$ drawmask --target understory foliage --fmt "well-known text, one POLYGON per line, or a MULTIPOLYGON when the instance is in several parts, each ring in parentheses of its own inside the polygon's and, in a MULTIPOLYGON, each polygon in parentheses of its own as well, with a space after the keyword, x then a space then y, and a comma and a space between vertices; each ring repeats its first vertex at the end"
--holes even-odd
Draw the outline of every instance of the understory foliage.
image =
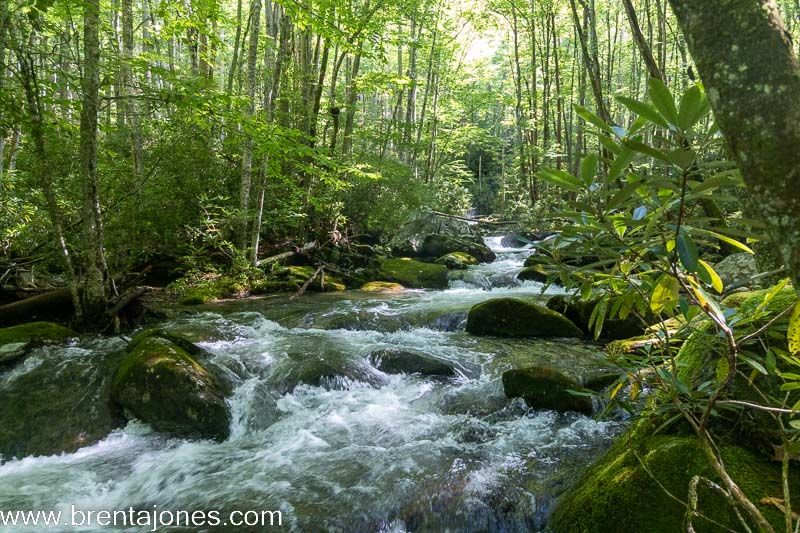
MULTIPOLYGON (((718 486, 739 513, 743 524, 761 529, 763 516, 735 487, 736 480, 725 483, 725 466, 719 455, 719 443, 733 437, 737 444, 763 445, 783 463, 783 477, 798 476, 794 463, 800 451, 800 310, 794 288, 785 280, 762 292, 722 297, 726 288, 711 263, 725 250, 750 253, 762 226, 757 222, 738 215, 732 224, 709 206, 717 204, 741 208, 742 177, 734 165, 720 157, 722 138, 710 114, 710 107, 702 84, 694 85, 676 98, 659 79, 650 79, 647 102, 620 96, 616 99, 632 113, 628 126, 612 125, 581 106, 575 109, 599 139, 600 155, 591 154, 582 159, 577 175, 547 167, 537 177, 561 189, 567 207, 554 214, 554 222, 562 231, 545 249, 552 279, 577 292, 583 300, 596 302, 589 324, 600 338, 606 320, 636 317, 651 327, 652 337, 636 355, 617 355, 617 362, 629 372, 611 388, 609 409, 620 407, 634 411, 643 389, 651 393, 646 415, 659 419, 658 432, 670 432, 683 425, 696 435, 717 477, 724 481, 718 486), (577 266, 577 259, 592 258, 577 266)), ((785 502, 787 532, 795 529, 791 506, 785 502)), ((780 501, 790 502, 793 497, 786 482, 780 501)), ((688 524, 702 509, 688 509, 688 524)))

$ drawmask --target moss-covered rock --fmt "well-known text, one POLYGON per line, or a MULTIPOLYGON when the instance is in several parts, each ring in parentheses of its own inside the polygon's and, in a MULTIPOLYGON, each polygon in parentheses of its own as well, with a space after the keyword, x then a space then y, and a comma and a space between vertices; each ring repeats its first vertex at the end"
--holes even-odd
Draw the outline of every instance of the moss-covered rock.
POLYGON ((116 371, 112 387, 112 399, 127 415, 140 419, 160 431, 181 436, 196 436, 223 440, 229 435, 230 412, 225 399, 225 388, 223 383, 192 355, 172 341, 157 335, 150 334, 134 340, 127 356, 116 371))
POLYGON ((387 374, 418 374, 423 376, 450 377, 456 375, 455 367, 451 364, 435 359, 415 353, 401 350, 387 349, 372 353, 370 357, 378 369, 387 374))
POLYGON ((480 262, 475 257, 465 252, 453 252, 442 256, 437 259, 436 263, 446 266, 449 270, 466 270, 469 266, 476 265, 480 262))
POLYGON ((437 258, 451 253, 460 252, 468 254, 472 256, 479 261, 485 263, 493 262, 496 258, 496 254, 486 245, 475 242, 446 235, 436 234, 432 235, 428 235, 423 242, 422 253, 423 257, 437 258))
POLYGON ((547 283, 549 274, 546 267, 542 265, 536 265, 534 266, 526 267, 517 275, 517 279, 524 281, 533 281, 543 283, 547 283))
MULTIPOLYGON (((644 531, 651 533, 672 533, 686 530, 684 520, 687 509, 668 495, 664 489, 683 501, 687 500, 690 482, 695 475, 718 481, 694 437, 672 436, 646 436, 653 429, 647 423, 647 429, 632 429, 617 441, 610 451, 593 466, 576 485, 561 498, 550 521, 552 531, 560 533, 602 532, 611 530, 644 531)), ((723 461, 732 477, 778 530, 783 530, 783 516, 775 507, 758 503, 764 498, 782 498, 780 466, 739 447, 724 444, 721 448, 723 461)), ((741 531, 741 525, 724 497, 700 483, 698 507, 700 513, 734 531, 741 531)), ((716 532, 725 530, 698 516, 692 521, 697 532, 716 532)), ((800 479, 795 476, 792 481, 792 494, 798 494, 800 479)))
POLYGON ((393 293, 402 292, 406 290, 404 286, 398 283, 382 282, 378 281, 375 281, 364 284, 360 289, 361 291, 368 292, 384 292, 393 293))
POLYGON ((580 384, 554 369, 537 367, 526 368, 510 370, 503 373, 502 380, 505 395, 509 398, 523 398, 530 407, 538 409, 548 409, 560 411, 574 411, 586 414, 592 414, 592 402, 589 396, 573 394, 569 391, 586 392, 580 384))
POLYGON ((443 289, 447 287, 447 268, 441 265, 425 263, 408 258, 397 258, 395 259, 388 259, 383 262, 378 273, 378 281, 384 281, 398 283, 408 288, 421 289, 443 289))
MULTIPOLYGON (((590 320, 595 307, 599 303, 598 299, 583 301, 576 298, 568 299, 564 296, 558 295, 551 298, 547 303, 548 308, 563 314, 579 327, 586 334, 593 337, 594 333, 589 327, 590 320)), ((626 339, 642 335, 646 329, 648 325, 656 321, 656 316, 645 316, 646 323, 642 322, 637 316, 631 315, 624 320, 607 318, 604 322, 601 334, 601 338, 609 340, 626 339)))
POLYGON ((532 302, 514 298, 499 298, 486 301, 472 307, 468 315, 466 330, 471 334, 511 337, 581 337, 584 333, 567 318, 556 312, 545 308, 532 302))
POLYGON ((10 364, 19 360, 29 353, 34 347, 44 344, 58 343, 78 335, 69 328, 50 322, 32 322, 15 326, 0 329, 0 366, 10 364))

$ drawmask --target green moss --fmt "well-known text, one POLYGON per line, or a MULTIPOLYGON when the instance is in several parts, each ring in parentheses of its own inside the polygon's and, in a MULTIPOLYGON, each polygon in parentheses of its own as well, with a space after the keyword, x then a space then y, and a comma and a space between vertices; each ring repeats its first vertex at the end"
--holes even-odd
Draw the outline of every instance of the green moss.
POLYGON ((580 384, 554 369, 537 367, 509 370, 503 374, 502 379, 505 395, 509 398, 522 397, 531 408, 550 409, 561 411, 574 411, 588 414, 592 414, 592 402, 590 397, 572 394, 568 391, 581 391, 586 392, 580 384))
POLYGON ((0 329, 0 346, 7 344, 18 343, 24 343, 36 340, 40 341, 59 342, 71 337, 78 336, 73 330, 57 324, 49 322, 33 322, 0 329))
POLYGON ((441 265, 425 263, 408 258, 398 258, 396 259, 387 259, 382 263, 378 273, 378 281, 384 281, 398 283, 408 288, 423 289, 443 289, 447 287, 447 268, 441 265))
POLYGON ((375 281, 367 283, 360 288, 361 291, 370 292, 402 292, 406 290, 404 286, 397 283, 375 281))
POLYGON ((465 270, 470 266, 479 264, 479 262, 476 258, 469 254, 464 252, 453 252, 442 256, 437 259, 435 263, 443 265, 452 270, 465 270))
MULTIPOLYGON (((685 530, 684 519, 686 508, 664 493, 664 488, 681 500, 686 501, 692 476, 701 476, 718 481, 700 449, 695 437, 647 436, 652 430, 650 423, 639 423, 620 438, 606 455, 590 468, 579 483, 562 497, 551 519, 550 525, 553 531, 561 533, 601 532, 618 529, 656 533, 672 533, 685 530)), ((752 501, 758 504, 763 497, 782 498, 780 466, 765 460, 746 450, 735 446, 722 446, 722 458, 730 474, 752 501)), ((738 532, 741 527, 728 503, 717 493, 701 485, 699 491, 699 511, 704 515, 738 532)), ((759 505, 760 509, 778 530, 783 530, 783 517, 773 506, 759 505)), ((693 520, 697 532, 714 532, 723 530, 700 517, 693 520)), ((800 486, 800 479, 794 478, 792 494, 796 494, 800 486)))
POLYGON ((548 280, 548 270, 542 265, 535 265, 523 269, 517 276, 518 279, 524 281, 533 281, 542 283, 546 283, 548 280))
POLYGON ((466 328, 468 332, 477 335, 487 335, 513 337, 580 337, 584 335, 579 328, 563 315, 528 301, 514 298, 498 298, 481 303, 473 307, 469 312, 466 328))
POLYGON ((112 400, 122 409, 159 430, 180 435, 195 435, 220 439, 227 438, 230 417, 223 393, 224 388, 218 381, 193 355, 177 344, 152 332, 143 332, 139 338, 134 338, 128 354, 119 366, 114 376, 111 387, 112 400))

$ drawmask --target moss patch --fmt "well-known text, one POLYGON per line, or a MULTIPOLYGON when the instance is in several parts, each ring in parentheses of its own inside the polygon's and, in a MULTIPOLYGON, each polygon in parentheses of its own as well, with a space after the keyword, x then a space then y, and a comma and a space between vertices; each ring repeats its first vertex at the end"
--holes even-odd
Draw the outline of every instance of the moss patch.
POLYGON ((502 379, 505 395, 509 398, 522 397, 531 408, 548 409, 560 411, 574 411, 588 414, 592 414, 592 402, 590 397, 572 394, 568 391, 586 391, 575 381, 554 369, 533 367, 522 369, 509 370, 503 374, 502 379))
POLYGON ((514 298, 498 298, 481 303, 473 307, 469 312, 466 329, 470 333, 477 335, 487 335, 513 337, 580 337, 584 335, 577 326, 564 316, 556 312, 545 308, 534 303, 514 298))
POLYGON ((470 266, 479 264, 479 262, 476 258, 469 254, 464 252, 454 252, 442 256, 437 259, 435 263, 443 265, 452 270, 466 270, 470 266))
POLYGON ((447 287, 447 268, 441 265, 425 263, 408 258, 398 258, 396 259, 388 259, 383 262, 378 273, 378 280, 383 281, 398 283, 408 288, 423 289, 443 289, 447 287))
POLYGON ((407 289, 402 285, 397 283, 375 281, 364 284, 360 289, 361 291, 370 292, 402 292, 407 289))
MULTIPOLYGON (((646 531, 652 533, 672 533, 684 530, 685 507, 666 495, 659 483, 677 498, 686 501, 692 476, 698 475, 717 481, 694 437, 658 436, 641 436, 652 429, 648 423, 646 429, 640 425, 638 431, 634 428, 619 439, 608 453, 590 469, 576 486, 563 496, 551 519, 550 525, 553 531, 564 533, 602 532, 621 528, 627 531, 646 531)), ((729 472, 752 501, 757 503, 764 497, 782 498, 780 467, 736 446, 722 446, 722 455, 729 472)), ((735 531, 742 529, 733 511, 722 497, 702 485, 699 491, 699 512, 735 531)), ((778 531, 783 529, 783 517, 773 506, 759 505, 761 510, 778 531)), ((697 518, 692 522, 699 533, 724 531, 703 518, 697 518)), ((792 493, 796 495, 800 485, 800 480, 794 478, 792 493)))
POLYGON ((34 340, 54 342, 59 342, 71 337, 78 336, 73 330, 57 324, 49 322, 32 322, 11 327, 0 329, 0 346, 13 343, 24 343, 34 340))

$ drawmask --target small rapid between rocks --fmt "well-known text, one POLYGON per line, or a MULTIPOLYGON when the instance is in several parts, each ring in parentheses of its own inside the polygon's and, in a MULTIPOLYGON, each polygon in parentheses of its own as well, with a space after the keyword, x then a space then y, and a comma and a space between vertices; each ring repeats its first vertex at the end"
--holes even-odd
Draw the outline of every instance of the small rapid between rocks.
MULTIPOLYGON (((241 510, 281 510, 285 531, 542 531, 555 498, 610 444, 621 424, 597 421, 579 414, 529 410, 521 400, 507 401, 499 378, 503 371, 530 360, 550 365, 583 380, 604 363, 596 346, 580 341, 477 338, 462 332, 466 314, 472 305, 497 296, 544 297, 541 284, 515 280, 530 249, 502 249, 499 237, 486 240, 498 255, 498 261, 451 273, 450 289, 442 291, 410 291, 394 294, 351 292, 307 295, 294 301, 282 296, 218 303, 164 322, 159 327, 190 339, 212 354, 212 362, 233 381, 231 437, 223 442, 170 439, 135 421, 93 444, 63 455, 4 459, 0 466, 0 509, 102 509, 241 510), (427 355, 456 367, 457 377, 446 380, 380 373, 369 355, 388 348, 427 355), (286 383, 294 361, 344 359, 374 378, 367 381, 342 377, 314 386, 286 383)), ((121 339, 86 339, 71 347, 42 348, 19 366, 0 375, 0 394, 41 365, 51 365, 53 371, 90 377, 102 356, 125 346, 121 339)), ((86 401, 73 409, 89 409, 86 401)))

